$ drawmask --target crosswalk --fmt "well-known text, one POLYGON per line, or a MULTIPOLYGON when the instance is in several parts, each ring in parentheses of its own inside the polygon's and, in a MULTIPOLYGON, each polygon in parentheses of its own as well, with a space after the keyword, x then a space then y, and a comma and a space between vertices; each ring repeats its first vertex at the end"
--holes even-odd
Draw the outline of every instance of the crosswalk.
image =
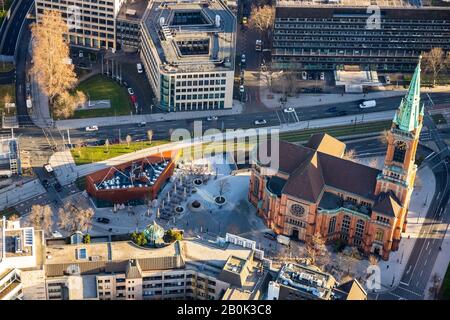
POLYGON ((300 117, 296 110, 294 108, 294 111, 290 112, 285 112, 282 110, 276 110, 275 112, 280 124, 291 124, 300 122, 300 117))

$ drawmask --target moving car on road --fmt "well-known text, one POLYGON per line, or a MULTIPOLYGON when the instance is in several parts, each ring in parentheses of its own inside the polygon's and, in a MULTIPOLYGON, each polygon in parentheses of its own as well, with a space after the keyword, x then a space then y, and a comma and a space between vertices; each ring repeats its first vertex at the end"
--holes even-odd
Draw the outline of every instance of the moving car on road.
POLYGON ((376 107, 376 101, 374 100, 370 100, 362 102, 359 106, 359 108, 363 109, 367 108, 371 108, 376 107))
POLYGON ((257 41, 256 39, 256 43, 255 50, 257 51, 261 51, 262 49, 262 42, 259 38, 257 41))
POLYGON ((212 121, 215 120, 213 121, 218 120, 218 117, 216 116, 209 116, 208 118, 207 116, 207 121, 212 121))
POLYGON ((141 63, 137 63, 137 69, 138 73, 143 73, 143 68, 141 63))
POLYGON ((146 126, 146 122, 140 122, 139 124, 138 122, 138 127, 145 127, 146 126))
POLYGON ((325 76, 324 72, 321 72, 320 75, 320 80, 325 80, 325 76))
POLYGON ((243 65, 243 67, 246 63, 246 55, 244 54, 242 54, 241 59, 241 65, 243 65))
POLYGON ((239 90, 241 94, 244 93, 245 90, 244 85, 240 85, 239 90))
POLYGON ((242 23, 243 25, 247 25, 248 23, 248 17, 244 16, 242 19, 242 23))
POLYGON ((290 113, 295 112, 295 109, 292 107, 287 107, 289 108, 285 108, 283 111, 286 113, 290 113))
POLYGON ((331 107, 327 109, 326 112, 327 113, 333 113, 337 112, 337 108, 335 107, 331 107))
POLYGON ((98 126, 92 125, 94 126, 90 126, 86 127, 85 131, 86 130, 88 132, 98 131, 98 126))
POLYGON ((134 92, 132 88, 130 86, 127 90, 130 96, 134 95, 134 92))
POLYGON ((267 123, 268 122, 264 119, 258 119, 260 120, 255 120, 254 123, 256 125, 263 125, 267 123))

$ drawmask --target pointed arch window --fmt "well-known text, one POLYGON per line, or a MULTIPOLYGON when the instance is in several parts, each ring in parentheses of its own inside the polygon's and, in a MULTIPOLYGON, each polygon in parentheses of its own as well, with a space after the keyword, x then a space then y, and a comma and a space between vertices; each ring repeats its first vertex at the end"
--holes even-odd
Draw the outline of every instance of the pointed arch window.
POLYGON ((394 146, 394 148, 393 161, 397 162, 402 163, 404 162, 406 153, 407 147, 406 143, 403 141, 397 141, 394 146))

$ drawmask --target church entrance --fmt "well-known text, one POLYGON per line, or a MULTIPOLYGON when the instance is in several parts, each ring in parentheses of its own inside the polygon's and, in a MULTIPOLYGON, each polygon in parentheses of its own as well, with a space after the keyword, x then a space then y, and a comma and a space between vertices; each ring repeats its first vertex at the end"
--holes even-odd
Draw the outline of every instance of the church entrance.
POLYGON ((295 239, 299 239, 299 233, 298 229, 293 228, 292 233, 292 235, 291 236, 295 239))

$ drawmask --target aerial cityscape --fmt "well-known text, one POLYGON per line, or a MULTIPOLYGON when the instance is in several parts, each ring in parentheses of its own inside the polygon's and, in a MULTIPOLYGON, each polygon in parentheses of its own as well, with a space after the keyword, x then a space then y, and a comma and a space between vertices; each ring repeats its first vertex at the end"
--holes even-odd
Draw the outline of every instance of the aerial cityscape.
POLYGON ((175 300, 176 314, 210 317, 215 313, 273 315, 273 300, 450 300, 450 168, 450 0, 0 0, 0 300, 175 300), (211 300, 224 302, 225 311, 207 307, 211 300), (237 308, 239 301, 253 301, 243 309, 237 308))

